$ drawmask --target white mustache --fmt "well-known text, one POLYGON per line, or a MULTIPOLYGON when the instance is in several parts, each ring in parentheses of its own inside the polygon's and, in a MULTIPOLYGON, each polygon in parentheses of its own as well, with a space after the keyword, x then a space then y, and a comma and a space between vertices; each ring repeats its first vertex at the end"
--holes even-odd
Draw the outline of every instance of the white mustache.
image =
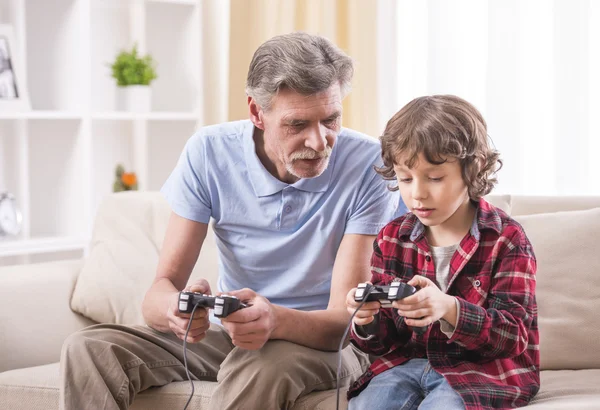
POLYGON ((332 149, 330 146, 326 146, 324 151, 318 152, 313 150, 307 149, 308 150, 297 151, 291 154, 290 159, 291 161, 300 160, 305 160, 305 159, 309 160, 323 158, 327 158, 331 155, 332 149))

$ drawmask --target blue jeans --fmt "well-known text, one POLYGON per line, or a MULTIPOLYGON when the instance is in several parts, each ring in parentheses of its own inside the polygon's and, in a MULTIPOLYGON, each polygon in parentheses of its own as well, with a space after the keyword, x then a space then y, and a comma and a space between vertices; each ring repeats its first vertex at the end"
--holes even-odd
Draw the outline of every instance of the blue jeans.
POLYGON ((459 394, 453 390, 444 377, 434 370, 426 359, 413 359, 403 364, 385 371, 374 377, 366 388, 357 396, 350 400, 348 410, 362 410, 367 409, 388 410, 406 410, 410 409, 429 410, 465 410, 465 405, 459 394))

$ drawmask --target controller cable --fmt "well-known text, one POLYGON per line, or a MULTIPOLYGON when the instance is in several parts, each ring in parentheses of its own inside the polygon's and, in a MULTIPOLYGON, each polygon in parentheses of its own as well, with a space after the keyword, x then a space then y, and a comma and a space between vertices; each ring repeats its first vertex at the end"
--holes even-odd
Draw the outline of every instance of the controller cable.
MULTIPOLYGON (((193 319, 194 314, 196 310, 200 305, 198 302, 194 306, 190 315, 190 319, 187 327, 183 342, 183 351, 184 365, 187 376, 189 381, 191 385, 191 393, 189 398, 184 408, 186 410, 192 399, 195 391, 194 383, 193 382, 188 368, 187 359, 187 339, 191 326, 193 319)), ((245 309, 248 305, 240 302, 240 307, 245 309)))
POLYGON ((194 383, 193 382, 188 368, 187 359, 187 339, 191 326, 193 319, 194 314, 196 310, 199 306, 199 304, 195 304, 191 313, 190 318, 184 338, 183 343, 183 354, 185 370, 189 381, 191 385, 191 393, 189 398, 184 408, 186 410, 192 399, 195 391, 194 383))
POLYGON ((342 353, 344 341, 345 341, 351 326, 353 322, 353 319, 356 314, 366 302, 369 295, 375 287, 371 285, 366 291, 361 302, 355 310, 351 316, 349 322, 341 339, 338 350, 338 359, 336 375, 336 410, 339 410, 340 389, 339 382, 341 368, 342 362, 342 353))

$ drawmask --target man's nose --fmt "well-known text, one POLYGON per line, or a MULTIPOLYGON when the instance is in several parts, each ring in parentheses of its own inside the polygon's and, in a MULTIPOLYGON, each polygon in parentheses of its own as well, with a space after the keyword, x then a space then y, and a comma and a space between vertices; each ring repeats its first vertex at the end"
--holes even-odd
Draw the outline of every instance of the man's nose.
POLYGON ((326 137, 327 133, 326 128, 319 125, 310 130, 305 141, 305 147, 309 148, 317 152, 321 152, 324 151, 327 145, 327 141, 326 137))

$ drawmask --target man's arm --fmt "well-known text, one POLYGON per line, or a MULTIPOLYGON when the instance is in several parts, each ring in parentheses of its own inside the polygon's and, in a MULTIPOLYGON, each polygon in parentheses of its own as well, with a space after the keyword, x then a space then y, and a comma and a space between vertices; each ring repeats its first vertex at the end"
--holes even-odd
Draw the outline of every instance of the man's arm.
POLYGON ((359 283, 368 281, 370 277, 370 260, 372 252, 372 244, 376 236, 352 234, 345 234, 342 240, 334 264, 329 303, 326 310, 308 312, 290 309, 279 306, 273 306, 275 314, 275 327, 270 339, 283 339, 314 348, 324 350, 337 350, 344 331, 349 322, 350 316, 346 308, 345 300, 347 293, 359 283))
POLYGON ((183 290, 188 280, 197 260, 208 229, 208 225, 190 220, 171 213, 159 259, 156 276, 152 285, 146 294, 142 307, 142 312, 146 322, 149 326, 161 332, 168 332, 172 330, 167 316, 170 306, 176 301, 178 292, 183 290))

